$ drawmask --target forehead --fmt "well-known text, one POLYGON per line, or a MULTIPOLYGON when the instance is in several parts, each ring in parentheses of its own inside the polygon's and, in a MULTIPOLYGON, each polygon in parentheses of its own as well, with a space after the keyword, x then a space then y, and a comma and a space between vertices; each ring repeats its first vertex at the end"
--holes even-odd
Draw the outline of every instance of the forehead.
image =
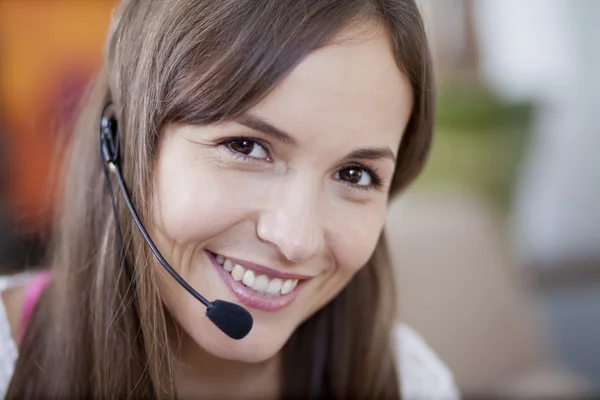
POLYGON ((390 39, 383 29, 373 27, 367 28, 358 26, 341 32, 327 45, 309 54, 272 92, 253 108, 252 112, 265 118, 294 135, 300 143, 324 136, 350 141, 357 146, 389 145, 395 154, 412 108, 412 90, 409 82, 396 63, 390 39))

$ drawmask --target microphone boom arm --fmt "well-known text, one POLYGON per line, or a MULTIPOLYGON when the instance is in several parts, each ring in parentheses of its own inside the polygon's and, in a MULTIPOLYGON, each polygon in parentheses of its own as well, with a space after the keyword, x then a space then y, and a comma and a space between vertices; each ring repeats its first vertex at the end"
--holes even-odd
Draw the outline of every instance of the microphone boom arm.
POLYGON ((114 163, 110 162, 109 165, 110 169, 115 173, 126 203, 138 229, 143 236, 150 248, 156 258, 175 280, 182 286, 194 297, 207 307, 208 309, 212 308, 214 304, 201 295, 186 282, 168 263, 161 254, 150 237, 137 214, 129 196, 127 189, 119 168, 114 163))

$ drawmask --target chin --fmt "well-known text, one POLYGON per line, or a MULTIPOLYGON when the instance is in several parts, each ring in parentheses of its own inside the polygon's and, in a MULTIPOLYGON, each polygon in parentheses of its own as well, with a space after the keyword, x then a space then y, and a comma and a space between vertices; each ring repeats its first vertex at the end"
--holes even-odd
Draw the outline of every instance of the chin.
POLYGON ((201 326, 201 330, 192 333, 191 338, 195 343, 205 351, 215 357, 228 360, 249 363, 260 363, 269 360, 278 354, 285 344, 293 332, 293 329, 284 329, 282 326, 276 327, 261 325, 260 322, 255 324, 251 332, 244 338, 240 340, 235 340, 228 337, 217 328, 207 319, 203 319, 201 326))

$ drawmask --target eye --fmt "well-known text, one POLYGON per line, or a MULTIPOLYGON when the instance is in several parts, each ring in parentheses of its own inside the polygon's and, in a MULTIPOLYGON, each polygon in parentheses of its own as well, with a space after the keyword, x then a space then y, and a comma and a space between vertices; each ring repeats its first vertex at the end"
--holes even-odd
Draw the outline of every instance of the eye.
POLYGON ((226 142, 227 147, 234 153, 245 158, 252 158, 262 160, 270 160, 267 152, 263 146, 255 140, 250 139, 246 138, 235 138, 237 139, 232 139, 226 142))
POLYGON ((380 181, 375 174, 375 173, 364 167, 356 165, 352 165, 340 170, 335 173, 334 178, 347 184, 360 189, 367 189, 378 186, 380 185, 380 181))

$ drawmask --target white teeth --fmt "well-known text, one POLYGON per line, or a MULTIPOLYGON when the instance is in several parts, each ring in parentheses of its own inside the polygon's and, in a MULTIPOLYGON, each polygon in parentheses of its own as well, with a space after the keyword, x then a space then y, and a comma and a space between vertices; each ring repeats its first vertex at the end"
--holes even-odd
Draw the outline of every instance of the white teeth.
MULTIPOLYGON (((244 275, 242 281, 242 283, 249 287, 252 287, 254 283, 255 278, 254 274, 251 270, 247 270, 244 275)), ((238 266, 237 264, 236 267, 238 266)))
POLYGON ((284 280, 277 278, 270 279, 266 274, 256 275, 254 271, 246 269, 239 264, 235 264, 230 260, 221 255, 216 255, 215 257, 217 262, 222 265, 225 270, 231 273, 232 276, 235 281, 241 281, 245 286, 249 287, 258 292, 277 296, 278 295, 285 295, 293 291, 296 287, 299 281, 298 279, 290 279, 284 280))
POLYGON ((252 286, 253 289, 260 292, 265 292, 267 288, 269 283, 269 278, 265 275, 258 275, 254 280, 254 282, 252 286))
POLYGON ((281 293, 284 295, 289 293, 292 289, 293 282, 291 281, 293 280, 287 279, 289 280, 284 281, 281 289, 281 293))
POLYGON ((235 265, 232 270, 231 273, 232 276, 234 280, 239 281, 241 281, 243 278, 245 274, 245 272, 244 268, 239 265, 235 265))
POLYGON ((274 295, 279 293, 281 289, 282 285, 282 280, 278 278, 275 278, 269 282, 266 291, 269 295, 270 294, 274 295))

